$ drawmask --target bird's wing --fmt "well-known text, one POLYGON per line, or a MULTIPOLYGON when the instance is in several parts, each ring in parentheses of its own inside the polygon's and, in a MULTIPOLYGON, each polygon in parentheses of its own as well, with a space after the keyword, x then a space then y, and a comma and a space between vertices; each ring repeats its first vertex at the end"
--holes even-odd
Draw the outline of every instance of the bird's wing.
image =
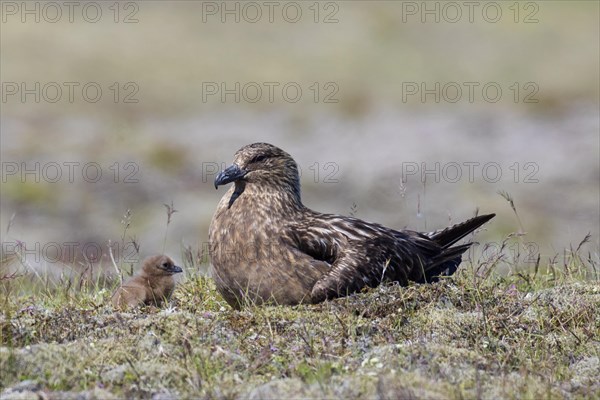
POLYGON ((428 238, 415 232, 404 233, 388 229, 379 225, 352 218, 329 215, 320 215, 289 227, 287 231, 287 242, 292 244, 295 249, 319 261, 324 262, 331 266, 314 285, 311 296, 314 303, 360 291, 364 286, 375 287, 384 280, 389 280, 407 284, 408 280, 419 281, 425 275, 432 258, 440 253, 440 247, 428 238))
POLYGON ((317 302, 346 295, 360 290, 365 287, 375 287, 385 278, 393 275, 397 281, 407 282, 408 269, 399 267, 389 249, 393 248, 394 243, 385 237, 359 241, 350 239, 347 246, 340 250, 331 270, 318 281, 312 289, 311 296, 313 302, 317 302))

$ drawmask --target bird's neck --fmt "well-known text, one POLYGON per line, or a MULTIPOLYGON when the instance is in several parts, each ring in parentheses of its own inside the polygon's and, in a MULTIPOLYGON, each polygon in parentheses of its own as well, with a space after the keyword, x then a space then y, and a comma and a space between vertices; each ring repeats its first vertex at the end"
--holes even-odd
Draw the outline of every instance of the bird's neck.
POLYGON ((278 215, 282 215, 290 217, 304 208, 301 201, 300 195, 300 191, 293 188, 280 187, 276 187, 269 185, 265 185, 249 183, 239 183, 237 182, 233 189, 231 198, 233 201, 232 206, 239 202, 236 206, 241 207, 247 210, 262 211, 273 216, 278 215))

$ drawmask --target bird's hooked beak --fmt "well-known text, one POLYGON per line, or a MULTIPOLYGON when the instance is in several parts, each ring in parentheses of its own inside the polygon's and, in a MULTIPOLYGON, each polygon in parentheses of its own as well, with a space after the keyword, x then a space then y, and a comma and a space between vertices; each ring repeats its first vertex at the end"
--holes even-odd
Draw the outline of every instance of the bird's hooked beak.
POLYGON ((172 272, 175 273, 181 273, 183 272, 182 268, 176 265, 174 265, 172 269, 172 272))
POLYGON ((237 164, 233 164, 228 167, 217 175, 214 181, 215 189, 218 189, 218 186, 227 184, 235 181, 243 177, 247 174, 247 171, 241 168, 237 164))

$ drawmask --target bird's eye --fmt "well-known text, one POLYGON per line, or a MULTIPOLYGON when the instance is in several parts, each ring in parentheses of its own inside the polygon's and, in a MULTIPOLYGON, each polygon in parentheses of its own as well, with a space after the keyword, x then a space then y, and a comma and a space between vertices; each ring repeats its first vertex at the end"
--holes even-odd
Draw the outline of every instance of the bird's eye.
POLYGON ((164 262, 162 265, 162 267, 166 268, 170 267, 169 266, 168 262, 164 262))
POLYGON ((264 161, 267 157, 264 155, 259 155, 255 157, 254 157, 251 162, 254 163, 260 162, 264 161))

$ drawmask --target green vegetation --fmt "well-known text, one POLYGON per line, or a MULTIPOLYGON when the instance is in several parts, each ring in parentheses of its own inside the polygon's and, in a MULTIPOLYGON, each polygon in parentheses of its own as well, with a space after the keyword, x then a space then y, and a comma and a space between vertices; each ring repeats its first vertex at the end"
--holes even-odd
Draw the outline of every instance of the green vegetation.
POLYGON ((58 285, 38 285, 41 277, 3 273, 0 324, 0 386, 6 398, 24 398, 41 389, 51 398, 74 397, 82 392, 86 398, 128 397, 149 398, 155 395, 190 398, 297 398, 301 397, 382 398, 600 398, 600 385, 597 378, 600 370, 600 293, 597 256, 583 256, 584 242, 576 249, 565 252, 560 268, 555 259, 527 270, 518 268, 513 257, 501 254, 465 261, 456 276, 436 284, 405 287, 389 285, 323 304, 292 307, 259 307, 238 312, 231 309, 218 295, 211 280, 203 275, 191 257, 185 257, 187 279, 179 285, 168 309, 145 308, 126 313, 114 312, 109 305, 110 293, 117 283, 99 279, 88 281, 84 274, 58 285), (498 274, 499 270, 514 271, 508 274, 498 274))

